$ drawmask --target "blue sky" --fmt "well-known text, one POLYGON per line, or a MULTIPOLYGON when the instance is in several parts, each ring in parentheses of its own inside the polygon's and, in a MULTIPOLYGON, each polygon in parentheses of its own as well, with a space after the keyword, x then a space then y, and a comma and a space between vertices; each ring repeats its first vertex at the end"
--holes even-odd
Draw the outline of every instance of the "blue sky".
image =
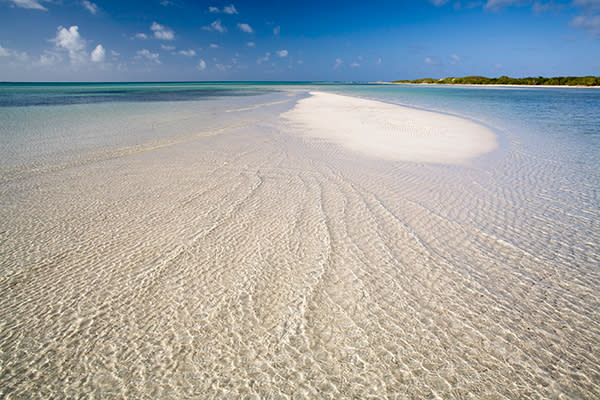
POLYGON ((366 81, 473 75, 512 76, 600 75, 600 0, 489 0, 353 1, 219 1, 157 0, 135 1, 67 0, 0 0, 0 81, 265 80, 321 80, 366 81))

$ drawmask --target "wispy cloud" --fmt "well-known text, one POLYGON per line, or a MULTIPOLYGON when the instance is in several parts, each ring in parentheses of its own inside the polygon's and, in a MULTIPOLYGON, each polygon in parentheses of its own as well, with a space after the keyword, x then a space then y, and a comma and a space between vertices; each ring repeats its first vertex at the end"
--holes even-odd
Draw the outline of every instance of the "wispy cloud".
POLYGON ((261 63, 265 62, 269 61, 271 53, 270 52, 266 52, 264 57, 258 59, 257 62, 259 64, 263 64, 261 63))
POLYGON ((280 34, 281 28, 282 27, 278 26, 273 29, 273 34, 277 36, 280 34))
POLYGON ((151 61, 153 61, 159 64, 161 63, 159 59, 159 54, 150 52, 150 51, 146 49, 143 49, 136 52, 136 53, 139 57, 143 57, 151 61))
POLYGON ((57 48, 67 50, 69 54, 69 57, 72 63, 79 63, 85 60, 86 56, 84 52, 85 46, 85 40, 79 35, 78 26, 71 26, 68 30, 64 27, 60 26, 57 29, 57 33, 55 38, 50 41, 54 42, 57 48))
POLYGON ((206 62, 202 59, 200 59, 197 66, 197 69, 201 71, 205 70, 207 66, 206 62))
POLYGON ((448 0, 429 0, 430 2, 431 3, 438 7, 444 5, 450 1, 448 0))
POLYGON ((343 63, 343 60, 341 58, 337 58, 335 61, 335 63, 333 67, 335 69, 339 68, 343 63))
POLYGON ((185 56, 191 57, 196 55, 196 54, 195 50, 191 49, 187 50, 180 50, 178 53, 185 56))
POLYGON ((484 8, 494 10, 496 10, 513 5, 522 5, 524 4, 523 0, 489 0, 485 3, 484 8))
POLYGON ((231 5, 223 7, 223 9, 222 10, 215 6, 209 6, 208 9, 209 13, 223 13, 232 15, 233 14, 239 14, 237 10, 233 4, 231 4, 231 5))
POLYGON ((9 50, 6 49, 0 45, 0 57, 6 57, 10 56, 10 54, 9 50))
POLYGON ((172 46, 161 44, 161 48, 164 50, 168 51, 172 51, 175 50, 176 47, 174 46, 172 46))
POLYGON ((453 53, 450 57, 451 61, 450 60, 450 64, 457 64, 461 59, 458 55, 454 54, 453 53))
POLYGON ((174 40, 174 31, 167 27, 159 24, 157 22, 153 22, 150 28, 154 33, 154 37, 158 39, 165 40, 174 40))
POLYGON ((90 58, 92 62, 103 62, 105 58, 105 51, 104 47, 100 44, 98 44, 91 53, 90 58))
POLYGON ((19 61, 24 62, 28 61, 29 57, 26 52, 18 52, 18 51, 7 48, 5 48, 0 45, 0 57, 8 57, 16 59, 19 61))
POLYGON ((40 55, 39 61, 39 65, 43 66, 44 67, 52 66, 62 61, 62 58, 57 54, 53 52, 47 51, 44 54, 40 55))
POLYGON ((212 43, 208 46, 211 48, 219 48, 219 45, 217 44, 212 43))
POLYGON ((356 68, 356 67, 360 67, 361 64, 357 62, 353 62, 351 65, 351 67, 356 68))
POLYGON ((284 49, 282 50, 280 50, 276 52, 279 57, 287 57, 288 55, 288 51, 284 49))
POLYGON ((209 26, 205 26, 201 28, 204 30, 211 31, 215 31, 223 33, 227 31, 227 30, 222 24, 220 19, 213 21, 209 26))
POLYGON ((248 42, 247 45, 249 47, 254 47, 256 46, 255 42, 248 42))
MULTIPOLYGON (((47 10, 47 8, 42 5, 40 1, 40 0, 9 0, 14 6, 27 9, 47 10)), ((50 1, 48 0, 41 0, 43 1, 50 1)))
POLYGON ((95 15, 97 14, 99 10, 98 6, 94 3, 93 3, 88 0, 83 0, 81 4, 83 5, 83 7, 87 9, 91 14, 95 15))
POLYGON ((238 14, 238 12, 233 4, 226 6, 223 8, 223 13, 230 14, 238 14))
POLYGON ((600 10, 600 0, 573 0, 573 6, 578 7, 590 10, 600 10))
POLYGON ((589 33, 595 36, 600 36, 600 15, 581 15, 572 19, 570 23, 573 27, 585 29, 589 33))
POLYGON ((252 33, 254 32, 252 28, 249 24, 245 23, 238 23, 237 26, 241 31, 248 33, 252 33))
POLYGON ((144 40, 148 38, 148 36, 144 33, 136 33, 133 38, 137 39, 141 39, 144 40))

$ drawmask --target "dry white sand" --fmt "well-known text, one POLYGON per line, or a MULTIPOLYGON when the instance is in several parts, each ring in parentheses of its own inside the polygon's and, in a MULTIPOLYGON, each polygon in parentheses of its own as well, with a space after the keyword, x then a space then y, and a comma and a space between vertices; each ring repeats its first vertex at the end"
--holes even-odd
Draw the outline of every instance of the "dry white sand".
POLYGON ((497 146, 495 134, 489 129, 477 123, 458 117, 370 100, 321 92, 311 92, 311 97, 300 100, 296 107, 282 116, 291 123, 292 129, 305 135, 338 143, 351 150, 360 152, 366 155, 392 160, 457 164, 491 151, 497 146))

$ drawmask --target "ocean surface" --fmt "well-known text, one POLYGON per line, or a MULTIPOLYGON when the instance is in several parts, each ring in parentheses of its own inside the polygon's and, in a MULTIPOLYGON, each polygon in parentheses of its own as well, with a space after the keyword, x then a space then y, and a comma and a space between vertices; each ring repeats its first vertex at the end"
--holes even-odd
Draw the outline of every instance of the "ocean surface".
POLYGON ((0 84, 0 398, 23 398, 600 398, 600 89, 242 82, 236 83, 0 84), (386 161, 355 154, 332 143, 305 138, 279 117, 314 90, 365 98, 465 118, 487 126, 497 134, 498 149, 460 165, 386 161))

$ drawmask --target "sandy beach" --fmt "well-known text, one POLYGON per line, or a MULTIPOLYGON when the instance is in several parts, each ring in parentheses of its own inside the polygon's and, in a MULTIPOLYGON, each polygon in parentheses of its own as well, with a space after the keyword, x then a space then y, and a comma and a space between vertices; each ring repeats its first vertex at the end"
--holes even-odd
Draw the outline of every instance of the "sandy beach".
MULTIPOLYGON (((539 168, 544 159, 530 156, 521 146, 505 149, 506 157, 486 159, 498 146, 495 132, 479 124, 456 117, 337 94, 295 91, 256 107, 238 106, 243 126, 228 125, 216 134, 193 137, 152 148, 2 183, 0 306, 0 397, 204 398, 412 398, 595 398, 599 393, 600 337, 594 267, 597 248, 589 229, 574 229, 567 223, 552 224, 549 214, 561 215, 557 209, 534 207, 531 199, 543 199, 548 185, 538 185, 555 170, 539 168)), ((568 219, 579 211, 564 207, 568 219)))
POLYGON ((303 135, 336 143, 350 150, 369 156, 388 160, 455 164, 463 162, 493 150, 497 146, 495 135, 490 129, 465 119, 433 112, 420 110, 353 97, 320 92, 311 92, 309 98, 301 100, 293 110, 282 115, 289 122, 291 131, 303 135))

